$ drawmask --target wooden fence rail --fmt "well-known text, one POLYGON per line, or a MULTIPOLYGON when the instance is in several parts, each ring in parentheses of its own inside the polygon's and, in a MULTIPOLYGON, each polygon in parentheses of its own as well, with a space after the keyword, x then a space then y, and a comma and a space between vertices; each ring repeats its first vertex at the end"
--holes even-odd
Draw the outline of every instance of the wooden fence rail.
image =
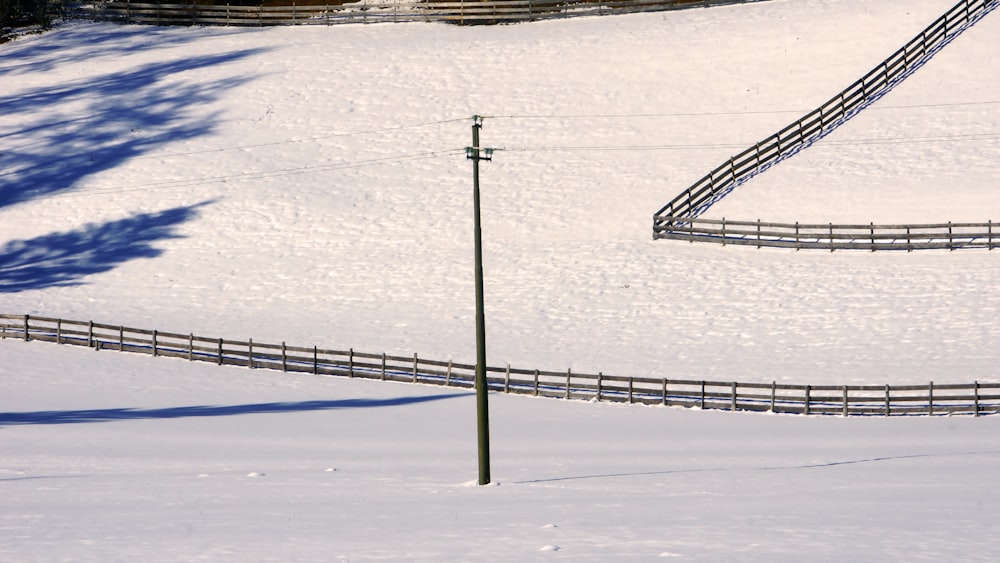
MULTIPOLYGON (((1000 0, 961 0, 946 13, 865 75, 815 109, 775 133, 725 161, 678 195, 653 216, 653 238, 693 240, 726 244, 743 244, 741 234, 731 238, 720 233, 703 232, 693 220, 737 187, 781 161, 794 155, 831 132, 881 97, 924 64, 940 49, 991 11, 1000 7, 1000 0)), ((933 245, 911 245, 907 238, 885 237, 881 244, 864 246, 847 243, 836 248, 893 249, 940 248, 933 245)), ((809 237, 802 239, 781 240, 767 246, 793 246, 797 248, 827 248, 836 243, 823 237, 809 237)), ((977 242, 981 237, 956 239, 954 244, 943 247, 952 249, 983 246, 977 242)), ((914 230, 929 231, 940 227, 932 225, 909 225, 914 230)), ((849 226, 842 226, 842 230, 849 230, 849 226)))
POLYGON ((171 25, 267 26, 284 25, 332 25, 346 23, 361 23, 435 21, 462 24, 490 24, 522 22, 574 16, 668 10, 704 6, 756 2, 765 0, 462 0, 447 1, 427 0, 365 0, 355 1, 331 0, 322 2, 310 1, 303 5, 292 0, 282 6, 240 6, 225 4, 201 4, 194 2, 167 2, 119 0, 88 3, 67 2, 63 13, 75 18, 138 24, 171 25))
MULTIPOLYGON (((1000 412, 1000 383, 830 386, 732 382, 620 376, 512 368, 511 366, 486 368, 488 385, 491 391, 547 397, 711 409, 817 415, 862 416, 940 415, 967 414, 976 416, 1000 412)), ((166 357, 224 365, 344 377, 474 388, 475 365, 421 358, 416 354, 404 356, 286 345, 222 339, 97 323, 24 315, 0 314, 0 339, 33 340, 166 357)))
POLYGON ((984 223, 951 223, 902 225, 820 224, 776 223, 756 221, 734 221, 663 216, 672 226, 654 225, 657 238, 728 244, 802 249, 806 248, 836 250, 917 250, 936 249, 983 248, 990 250, 1000 247, 1000 233, 991 221, 984 223))

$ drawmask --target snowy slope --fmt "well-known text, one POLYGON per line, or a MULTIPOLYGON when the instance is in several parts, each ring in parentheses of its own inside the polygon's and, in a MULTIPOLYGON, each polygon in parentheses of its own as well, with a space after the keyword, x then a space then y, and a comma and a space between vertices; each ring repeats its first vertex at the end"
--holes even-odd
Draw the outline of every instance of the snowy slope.
MULTIPOLYGON (((1000 381, 1000 267, 996 252, 812 253, 652 242, 651 213, 720 161, 787 123, 858 77, 951 6, 952 0, 776 0, 742 6, 480 28, 417 24, 239 30, 219 28, 168 29, 74 23, 0 47, 0 311, 102 321, 161 330, 469 361, 474 357, 470 165, 464 158, 473 114, 486 115, 482 143, 503 149, 482 170, 489 363, 627 375, 828 383, 1000 381)), ((285 375, 7 340, 0 343, 0 553, 13 560, 361 560, 704 559, 997 559, 996 418, 851 419, 718 413, 493 396, 494 487, 475 487, 474 401, 455 390, 285 375)), ((786 220, 980 220, 1000 218, 995 166, 1000 156, 1000 17, 993 13, 885 99, 816 146, 747 184, 713 209, 710 216, 786 220)))
POLYGON ((995 560, 1000 551, 994 535, 1000 500, 998 418, 857 418, 750 415, 494 395, 491 400, 493 486, 476 487, 475 399, 472 393, 435 387, 281 374, 45 344, 4 341, 3 392, 0 396, 0 495, 0 547, 7 560, 28 561, 440 561, 655 560, 662 556, 696 560, 995 560))
MULTIPOLYGON (((458 150, 469 144, 470 115, 486 115, 483 144, 507 148, 482 170, 488 340, 491 364, 610 373, 814 383, 971 380, 995 377, 1000 324, 996 323, 998 264, 990 253, 875 256, 715 249, 651 241, 651 213, 723 158, 781 126, 853 80, 949 7, 950 1, 772 2, 715 9, 480 28, 439 25, 389 25, 239 30, 220 28, 171 29, 74 24, 3 47, 4 104, 0 127, 6 139, 1 236, 13 262, 23 246, 32 250, 26 275, 3 300, 5 310, 176 331, 468 360, 473 357, 470 165, 458 150), (676 150, 611 150, 680 144, 676 150)), ((999 18, 988 17, 877 106, 813 149, 763 176, 711 211, 729 217, 816 220, 982 220, 1000 215, 995 175, 1000 114, 995 56, 999 18), (992 139, 826 147, 851 138, 918 137, 963 133, 972 126, 992 139), (945 184, 950 207, 938 210, 945 184)))

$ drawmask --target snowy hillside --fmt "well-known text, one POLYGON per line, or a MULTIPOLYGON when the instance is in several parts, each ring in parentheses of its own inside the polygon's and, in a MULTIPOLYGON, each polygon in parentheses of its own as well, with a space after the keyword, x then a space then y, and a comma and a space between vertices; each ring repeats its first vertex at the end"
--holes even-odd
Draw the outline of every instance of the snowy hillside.
MULTIPOLYGON (((166 29, 76 23, 2 47, 4 166, 0 231, 7 260, 23 274, 4 296, 4 310, 169 330, 468 360, 472 351, 471 166, 460 151, 470 143, 471 115, 486 115, 483 145, 508 148, 483 168, 487 330, 491 364, 623 374, 823 383, 968 380, 995 378, 1000 325, 996 323, 998 264, 992 253, 935 253, 901 256, 794 253, 693 247, 650 240, 651 214, 728 155, 783 125, 849 83, 951 6, 948 0, 868 3, 797 1, 476 29, 423 24, 239 30, 220 28, 166 29)), ((984 220, 1000 216, 995 167, 1000 150, 1000 77, 995 59, 998 19, 991 15, 881 102, 811 150, 760 177, 712 209, 713 215, 781 220, 984 220)))
MULTIPOLYGON (((0 46, 0 312, 117 323, 160 330, 468 361, 474 358, 471 166, 464 156, 473 115, 485 115, 482 143, 502 150, 482 166, 488 363, 629 375, 822 384, 1000 381, 1000 254, 984 251, 893 253, 791 252, 652 241, 651 218, 660 206, 725 158, 798 117, 856 79, 951 6, 953 0, 775 0, 720 8, 475 28, 422 24, 259 29, 167 28, 72 23, 0 46)), ((475 476, 474 400, 452 390, 302 377, 6 340, 0 343, 1 552, 20 560, 493 560, 685 557, 692 559, 996 559, 998 433, 996 417, 881 420, 747 415, 495 397, 495 487, 465 487, 475 476)), ((743 186, 706 215, 793 221, 1000 221, 1000 61, 1000 15, 992 13, 876 105, 815 146, 743 186)))

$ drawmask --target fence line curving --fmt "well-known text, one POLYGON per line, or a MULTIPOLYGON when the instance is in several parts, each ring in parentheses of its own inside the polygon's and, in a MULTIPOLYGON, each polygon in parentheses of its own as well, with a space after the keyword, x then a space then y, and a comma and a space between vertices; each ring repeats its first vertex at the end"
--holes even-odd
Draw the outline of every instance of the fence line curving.
MULTIPOLYGON (((685 190, 653 215, 653 238, 800 248, 886 250, 891 249, 906 250, 940 248, 993 248, 992 222, 969 224, 969 228, 989 230, 984 236, 954 236, 952 222, 929 225, 904 225, 898 228, 919 232, 920 236, 893 236, 897 226, 874 226, 883 235, 867 244, 855 244, 852 232, 859 228, 851 225, 827 225, 829 234, 814 233, 809 237, 790 236, 788 224, 765 223, 773 228, 771 235, 754 237, 754 233, 720 230, 715 221, 697 221, 698 217, 741 185, 780 162, 797 154, 828 135, 882 97, 921 67, 949 43, 1000 5, 1000 0, 960 0, 956 5, 865 75, 812 111, 775 133, 725 161, 685 190)), ((746 221, 728 223, 734 227, 746 227, 760 224, 746 221)))
MULTIPOLYGON (((979 415, 1000 413, 1000 383, 901 385, 803 385, 771 383, 752 383, 623 376, 514 368, 510 366, 486 368, 490 391, 556 398, 708 409, 815 415, 859 416, 893 416, 979 415)), ((474 388, 476 366, 469 364, 379 353, 262 343, 248 340, 233 340, 39 316, 0 314, 0 339, 31 340, 175 358, 231 366, 332 376, 474 388)))

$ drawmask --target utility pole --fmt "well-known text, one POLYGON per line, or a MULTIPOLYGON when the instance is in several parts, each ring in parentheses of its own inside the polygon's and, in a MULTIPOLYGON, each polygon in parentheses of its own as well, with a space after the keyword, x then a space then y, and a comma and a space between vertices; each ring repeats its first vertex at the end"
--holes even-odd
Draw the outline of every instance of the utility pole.
POLYGON ((490 484, 489 422, 488 403, 488 387, 486 371, 486 355, 483 270, 482 261, 482 244, 480 211, 479 160, 491 161, 493 148, 481 149, 479 142, 479 131, 482 126, 482 117, 473 115, 472 136, 472 146, 466 148, 466 155, 473 163, 474 234, 475 244, 476 323, 476 347, 477 353, 475 382, 477 394, 477 417, 478 439, 479 485, 490 484))

